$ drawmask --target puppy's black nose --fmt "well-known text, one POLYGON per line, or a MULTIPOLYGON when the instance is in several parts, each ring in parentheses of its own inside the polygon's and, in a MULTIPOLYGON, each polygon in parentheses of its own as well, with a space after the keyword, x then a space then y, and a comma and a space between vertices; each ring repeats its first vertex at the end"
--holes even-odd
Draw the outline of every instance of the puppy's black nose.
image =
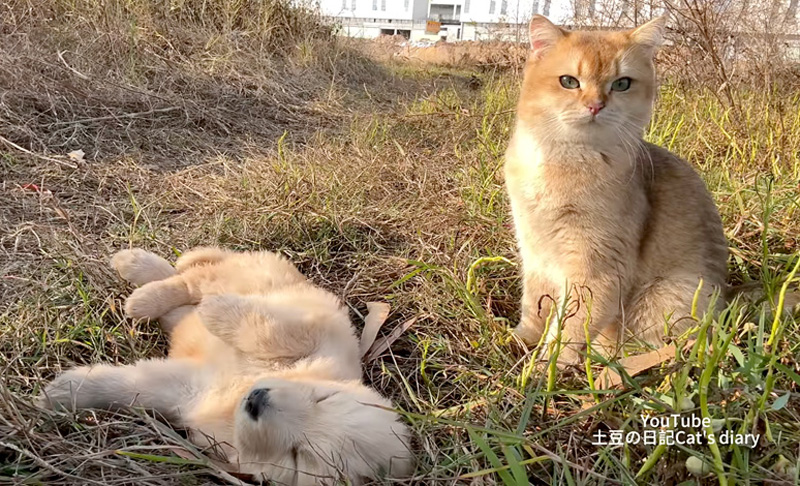
POLYGON ((269 388, 260 388, 252 391, 245 400, 244 409, 251 419, 257 420, 264 410, 269 407, 270 403, 269 396, 269 388))

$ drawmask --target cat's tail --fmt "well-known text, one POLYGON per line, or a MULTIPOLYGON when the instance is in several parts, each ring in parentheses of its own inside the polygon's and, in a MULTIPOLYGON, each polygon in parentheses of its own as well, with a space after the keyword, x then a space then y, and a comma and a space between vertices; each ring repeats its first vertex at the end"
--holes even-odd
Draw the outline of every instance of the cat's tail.
MULTIPOLYGON (((745 301, 755 304, 763 302, 768 300, 768 293, 765 291, 763 282, 758 281, 753 282, 748 282, 736 285, 730 286, 727 293, 727 300, 730 301, 735 298, 739 297, 745 301)), ((795 290, 788 290, 784 295, 783 306, 783 312, 787 313, 800 315, 800 289, 795 290)), ((779 305, 780 288, 773 297, 773 307, 779 305)), ((784 281, 779 283, 783 285, 784 281)))
POLYGON ((136 286, 141 286, 154 281, 164 280, 176 274, 176 271, 168 261, 150 252, 140 249, 129 249, 120 251, 113 256, 111 260, 111 265, 119 274, 126 281, 136 286))

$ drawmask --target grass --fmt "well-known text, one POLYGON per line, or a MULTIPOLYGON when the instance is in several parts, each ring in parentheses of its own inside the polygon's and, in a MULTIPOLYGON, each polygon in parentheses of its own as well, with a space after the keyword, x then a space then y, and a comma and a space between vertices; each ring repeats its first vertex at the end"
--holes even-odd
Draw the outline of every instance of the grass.
MULTIPOLYGON (((260 43, 234 45, 225 23, 193 27, 203 38, 181 62, 159 65, 156 58, 111 60, 96 53, 97 61, 72 67, 91 79, 83 80, 67 68, 50 66, 39 79, 21 67, 19 54, 2 50, 0 70, 28 75, 4 82, 10 97, 1 102, 3 136, 37 154, 55 157, 81 147, 88 158, 74 169, 6 146, 0 150, 0 267, 0 484, 202 483, 231 481, 180 436, 146 415, 84 412, 74 416, 44 414, 29 404, 45 380, 75 364, 105 361, 123 363, 163 353, 163 339, 155 328, 126 320, 120 309, 127 290, 106 263, 115 249, 140 246, 166 255, 202 243, 238 249, 271 249, 288 254, 313 281, 340 294, 357 314, 373 299, 393 305, 386 331, 415 319, 389 352, 365 367, 366 380, 395 401, 416 433, 415 451, 419 461, 415 484, 445 484, 793 484, 798 481, 800 334, 797 317, 776 310, 778 299, 795 291, 799 248, 800 98, 797 90, 763 94, 741 87, 745 117, 736 118, 709 90, 665 82, 647 138, 690 160, 702 174, 720 207, 731 248, 731 282, 752 289, 716 319, 698 317, 694 345, 619 389, 605 390, 588 378, 598 376, 602 361, 596 356, 590 366, 549 375, 511 337, 520 295, 515 244, 501 178, 502 156, 512 126, 518 73, 371 61, 341 45, 319 54, 305 47, 265 61, 269 68, 252 65, 260 43), (716 446, 592 445, 594 434, 615 430, 643 432, 640 414, 662 416, 677 411, 723 421, 722 429, 761 434, 757 448, 720 444, 716 446), (126 87, 79 106, 76 92, 111 82, 126 87), (170 101, 147 108, 120 102, 132 90, 149 101, 156 95, 170 101), (30 88, 35 83, 49 94, 50 107, 31 108, 30 88), (694 477, 683 465, 690 456, 709 464, 707 477, 694 477), (191 101, 177 113, 155 112, 132 118, 121 115, 176 105, 182 97, 191 101), (199 48, 212 37, 232 48, 224 53, 199 48), (113 120, 73 123, 105 113, 113 113, 113 120), (78 128, 70 135, 51 125, 60 121, 78 128), (107 75, 95 65, 105 63, 122 68, 107 75), (285 98, 267 92, 286 83, 285 98), (229 113, 254 101, 260 109, 229 113), (289 102, 299 109, 280 110, 289 102)), ((39 60, 49 48, 47 42, 25 54, 39 60)))

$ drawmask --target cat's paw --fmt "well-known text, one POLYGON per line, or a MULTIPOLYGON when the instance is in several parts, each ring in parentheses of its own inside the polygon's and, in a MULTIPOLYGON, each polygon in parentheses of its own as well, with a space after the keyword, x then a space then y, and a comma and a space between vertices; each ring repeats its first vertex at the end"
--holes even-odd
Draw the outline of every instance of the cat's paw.
POLYGON ((175 269, 164 259, 150 252, 140 249, 121 250, 113 256, 111 260, 111 265, 119 274, 123 279, 136 286, 141 286, 150 282, 166 279, 175 274, 175 269))
POLYGON ((532 326, 528 326, 520 324, 513 331, 516 336, 525 343, 528 347, 532 347, 536 346, 539 342, 541 338, 542 333, 537 329, 532 326))

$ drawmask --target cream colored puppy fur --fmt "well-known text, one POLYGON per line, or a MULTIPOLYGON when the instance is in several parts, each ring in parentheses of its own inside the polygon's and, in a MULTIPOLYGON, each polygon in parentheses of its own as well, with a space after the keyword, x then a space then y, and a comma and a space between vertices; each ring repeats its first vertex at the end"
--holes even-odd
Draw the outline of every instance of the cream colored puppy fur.
POLYGON ((407 429, 389 409, 392 403, 362 384, 358 343, 347 312, 336 296, 308 282, 288 260, 269 252, 235 253, 209 247, 186 252, 177 262, 176 269, 156 255, 139 249, 122 251, 111 262, 123 278, 140 287, 130 295, 125 307, 130 317, 156 319, 170 336, 169 358, 146 360, 127 366, 98 365, 73 369, 56 378, 46 389, 43 404, 81 408, 109 408, 136 406, 154 410, 178 426, 189 428, 191 439, 202 447, 215 442, 239 472, 289 485, 333 484, 341 476, 356 484, 384 473, 396 477, 408 476, 413 470, 407 429))
POLYGON ((565 30, 536 15, 530 23, 531 47, 518 104, 516 126, 506 154, 505 175, 523 266, 524 293, 518 335, 529 344, 536 344, 547 327, 546 343, 555 341, 558 317, 564 307, 561 361, 568 363, 580 360, 586 341, 584 325, 588 318, 590 340, 612 357, 623 340, 631 336, 659 347, 664 334, 677 335, 691 327, 690 310, 694 294, 702 278, 699 308, 706 311, 714 291, 725 291, 727 246, 718 212, 703 182, 689 164, 663 148, 642 141, 642 132, 648 124, 657 89, 653 57, 662 40, 666 18, 658 18, 633 30, 613 32, 565 30))

